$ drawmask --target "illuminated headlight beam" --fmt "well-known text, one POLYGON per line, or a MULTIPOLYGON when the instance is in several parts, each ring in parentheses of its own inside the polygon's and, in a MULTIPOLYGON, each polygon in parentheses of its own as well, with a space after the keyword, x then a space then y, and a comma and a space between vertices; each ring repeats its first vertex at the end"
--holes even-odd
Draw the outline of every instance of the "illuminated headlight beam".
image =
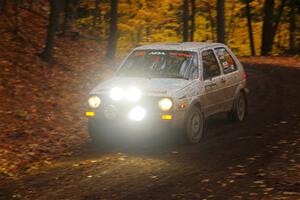
POLYGON ((171 99, 167 98, 162 98, 164 99, 161 99, 158 103, 159 108, 163 111, 167 111, 171 109, 173 105, 173 103, 171 99))
POLYGON ((145 118, 146 114, 146 110, 143 108, 139 106, 134 107, 129 113, 128 116, 130 120, 135 121, 141 121, 145 118))
POLYGON ((101 99, 97 96, 91 96, 90 98, 89 96, 88 103, 91 108, 98 108, 99 107, 101 103, 101 99))
POLYGON ((117 101, 121 100, 124 96, 124 92, 121 88, 117 87, 115 87, 111 89, 109 95, 112 100, 117 101))

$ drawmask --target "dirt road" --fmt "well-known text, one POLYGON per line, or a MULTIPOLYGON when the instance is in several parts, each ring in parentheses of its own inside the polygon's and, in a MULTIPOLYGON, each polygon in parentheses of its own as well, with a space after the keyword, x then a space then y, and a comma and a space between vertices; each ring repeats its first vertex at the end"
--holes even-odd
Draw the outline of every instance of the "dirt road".
POLYGON ((250 92, 249 103, 249 116, 246 122, 239 124, 233 124, 227 121, 223 115, 209 119, 204 141, 197 145, 189 146, 172 142, 165 142, 146 148, 122 148, 107 152, 99 152, 87 144, 81 154, 67 160, 59 161, 50 168, 36 175, 26 177, 21 180, 0 185, 0 199, 163 199, 300 199, 300 69, 276 66, 258 65, 247 65, 250 92))

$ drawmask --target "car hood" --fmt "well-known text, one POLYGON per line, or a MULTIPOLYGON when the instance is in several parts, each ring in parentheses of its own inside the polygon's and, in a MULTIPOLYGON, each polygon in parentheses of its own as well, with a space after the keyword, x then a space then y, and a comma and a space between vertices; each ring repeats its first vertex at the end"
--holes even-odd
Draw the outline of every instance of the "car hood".
POLYGON ((143 78, 123 77, 115 77, 103 82, 91 91, 91 94, 97 94, 104 93, 108 92, 111 88, 116 87, 124 88, 124 89, 133 87, 138 88, 142 91, 144 95, 149 95, 166 96, 164 95, 172 96, 175 92, 184 88, 190 84, 191 82, 192 81, 183 79, 167 78, 143 78))

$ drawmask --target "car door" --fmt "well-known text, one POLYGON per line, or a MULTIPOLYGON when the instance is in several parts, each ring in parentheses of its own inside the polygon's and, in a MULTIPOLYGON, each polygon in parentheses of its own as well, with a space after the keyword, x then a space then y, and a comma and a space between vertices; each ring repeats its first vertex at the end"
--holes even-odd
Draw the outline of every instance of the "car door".
POLYGON ((201 57, 202 71, 203 81, 204 93, 202 97, 202 102, 204 111, 207 116, 214 114, 218 112, 222 111, 223 108, 221 104, 224 100, 221 89, 222 89, 222 83, 221 70, 213 49, 206 49, 201 51, 201 57))
POLYGON ((233 103, 234 97, 235 92, 238 86, 238 73, 237 69, 238 69, 237 65, 228 50, 224 47, 218 47, 214 49, 222 69, 223 74, 222 77, 221 83, 222 83, 224 99, 224 103, 223 105, 225 110, 231 109, 233 103))

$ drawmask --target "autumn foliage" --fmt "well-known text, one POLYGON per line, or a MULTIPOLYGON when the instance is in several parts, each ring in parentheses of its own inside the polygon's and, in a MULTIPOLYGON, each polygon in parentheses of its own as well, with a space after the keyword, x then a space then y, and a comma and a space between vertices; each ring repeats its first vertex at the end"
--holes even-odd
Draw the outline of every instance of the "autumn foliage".
MULTIPOLYGON (((107 40, 111 35, 111 31, 117 29, 115 33, 118 59, 132 48, 138 45, 156 42, 169 42, 182 41, 183 28, 183 0, 155 0, 151 1, 143 0, 117 1, 117 27, 111 29, 111 2, 103 1, 69 1, 74 4, 58 6, 57 25, 54 31, 53 60, 50 64, 43 60, 41 54, 44 50, 49 26, 50 3, 46 0, 34 1, 16 1, 15 5, 10 1, 1 0, 0 35, 0 175, 0 179, 13 178, 32 172, 41 165, 50 165, 52 159, 70 155, 89 140, 85 130, 86 119, 82 116, 85 109, 85 101, 89 90, 112 73, 112 63, 107 64, 105 56, 108 45, 107 40), (72 13, 66 16, 67 11, 72 13)), ((225 41, 238 55, 250 55, 251 50, 249 44, 247 24, 247 19, 245 15, 245 1, 229 0, 225 2, 225 41)), ((290 54, 298 56, 300 43, 298 6, 290 1, 283 8, 280 21, 274 39, 272 54, 290 54)), ((216 2, 204 0, 195 3, 194 23, 190 16, 193 8, 189 6, 186 27, 189 28, 187 40, 216 42, 217 21, 216 2), (190 27, 194 24, 194 29, 190 27)), ((263 10, 264 2, 260 0, 250 1, 255 50, 260 53, 263 22, 263 10)), ((289 65, 299 65, 299 59, 295 58, 283 59, 279 58, 278 62, 289 65)), ((251 62, 266 62, 266 58, 244 58, 251 62)), ((275 14, 281 5, 281 1, 275 0, 273 10, 275 14)), ((275 62, 273 58, 269 58, 269 62, 275 62)))

